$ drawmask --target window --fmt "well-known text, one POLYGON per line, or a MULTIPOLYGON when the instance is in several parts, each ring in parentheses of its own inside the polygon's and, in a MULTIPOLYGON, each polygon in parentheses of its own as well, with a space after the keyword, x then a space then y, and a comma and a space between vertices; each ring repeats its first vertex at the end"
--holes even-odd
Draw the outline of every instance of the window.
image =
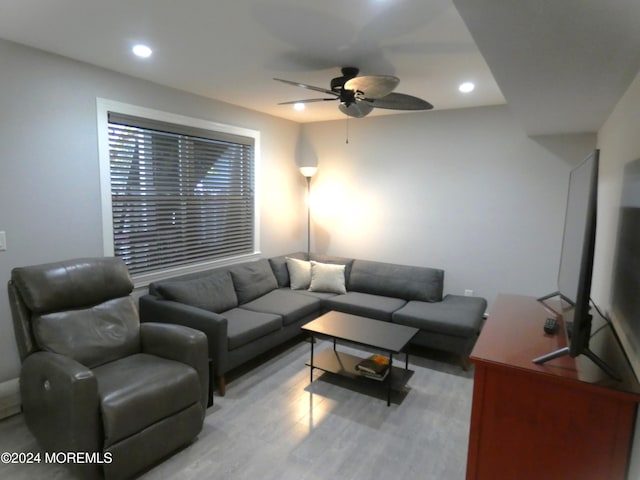
MULTIPOLYGON (((241 130, 229 126, 222 132, 220 125, 191 119, 186 124, 157 119, 163 115, 141 116, 103 107, 107 120, 108 168, 108 184, 103 180, 103 201, 108 187, 110 226, 111 242, 105 241, 110 253, 123 259, 134 277, 196 266, 254 254, 256 250, 256 196, 255 183, 256 131, 236 133, 241 130)), ((102 160, 103 173, 107 167, 102 160)))

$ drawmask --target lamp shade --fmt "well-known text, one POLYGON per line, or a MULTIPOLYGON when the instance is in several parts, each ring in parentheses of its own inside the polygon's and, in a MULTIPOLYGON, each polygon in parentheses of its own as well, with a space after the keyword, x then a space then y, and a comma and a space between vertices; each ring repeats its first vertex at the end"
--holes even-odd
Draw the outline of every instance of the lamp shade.
POLYGON ((309 178, 313 176, 316 172, 318 168, 319 167, 309 166, 304 166, 299 168, 300 171, 303 176, 309 178))

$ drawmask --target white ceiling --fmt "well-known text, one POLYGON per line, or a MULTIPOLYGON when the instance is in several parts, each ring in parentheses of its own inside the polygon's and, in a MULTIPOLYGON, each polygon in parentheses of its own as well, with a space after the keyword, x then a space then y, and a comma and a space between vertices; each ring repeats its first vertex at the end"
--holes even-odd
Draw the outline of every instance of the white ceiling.
MULTIPOLYGON (((59 0, 0 0, 0 38, 13 41, 172 87, 299 122, 344 118, 334 102, 313 103, 300 113, 278 102, 323 96, 315 92, 272 81, 276 76, 328 89, 330 79, 340 75, 340 66, 358 66, 363 74, 394 74, 402 80, 395 91, 420 97, 434 104, 436 110, 503 104, 505 99, 530 134, 597 130, 640 67, 639 0, 343 0, 59 0), (129 53, 132 43, 147 42, 155 51, 147 61, 135 58, 129 53), (466 96, 456 91, 459 82, 473 80, 478 88, 466 96)), ((372 115, 398 112, 378 109, 372 115)))
POLYGON ((596 132, 603 124, 640 69, 640 0, 453 0, 488 63, 512 111, 529 135, 584 132, 596 132))

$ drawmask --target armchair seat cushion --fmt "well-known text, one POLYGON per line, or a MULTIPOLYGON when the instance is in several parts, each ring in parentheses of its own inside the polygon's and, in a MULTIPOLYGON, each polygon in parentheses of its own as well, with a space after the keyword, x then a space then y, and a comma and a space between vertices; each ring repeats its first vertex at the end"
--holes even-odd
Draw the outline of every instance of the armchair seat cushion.
POLYGON ((194 369, 182 363, 143 353, 139 353, 97 367, 93 371, 97 381, 104 428, 105 448, 163 419, 171 416, 201 401, 199 376, 194 369))
POLYGON ((228 349, 231 350, 247 344, 268 334, 282 329, 282 317, 278 315, 269 313, 257 312, 240 308, 234 308, 221 314, 228 320, 227 329, 227 335, 228 349))
POLYGON ((320 310, 320 299, 305 295, 300 295, 287 288, 274 290, 248 303, 243 304, 241 308, 259 312, 273 313, 282 317, 284 325, 288 325, 312 313, 320 310))
POLYGON ((385 321, 391 321, 392 313, 405 305, 406 301, 399 298, 389 297, 359 292, 349 292, 342 295, 337 295, 323 300, 325 307, 329 310, 335 310, 356 315, 359 315, 385 321))

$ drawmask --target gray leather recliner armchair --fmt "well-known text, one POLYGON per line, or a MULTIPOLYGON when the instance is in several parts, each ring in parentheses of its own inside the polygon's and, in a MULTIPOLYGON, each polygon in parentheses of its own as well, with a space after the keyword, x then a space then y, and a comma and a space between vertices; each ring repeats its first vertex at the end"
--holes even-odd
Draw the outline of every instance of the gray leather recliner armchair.
POLYGON ((192 441, 202 429, 207 404, 208 382, 208 348, 206 336, 200 331, 177 325, 150 323, 140 324, 137 309, 131 293, 133 285, 125 263, 115 258, 89 258, 13 269, 8 289, 17 343, 22 362, 20 385, 23 413, 27 425, 45 452, 87 452, 81 473, 104 478, 128 478, 148 468, 172 452, 192 441))

